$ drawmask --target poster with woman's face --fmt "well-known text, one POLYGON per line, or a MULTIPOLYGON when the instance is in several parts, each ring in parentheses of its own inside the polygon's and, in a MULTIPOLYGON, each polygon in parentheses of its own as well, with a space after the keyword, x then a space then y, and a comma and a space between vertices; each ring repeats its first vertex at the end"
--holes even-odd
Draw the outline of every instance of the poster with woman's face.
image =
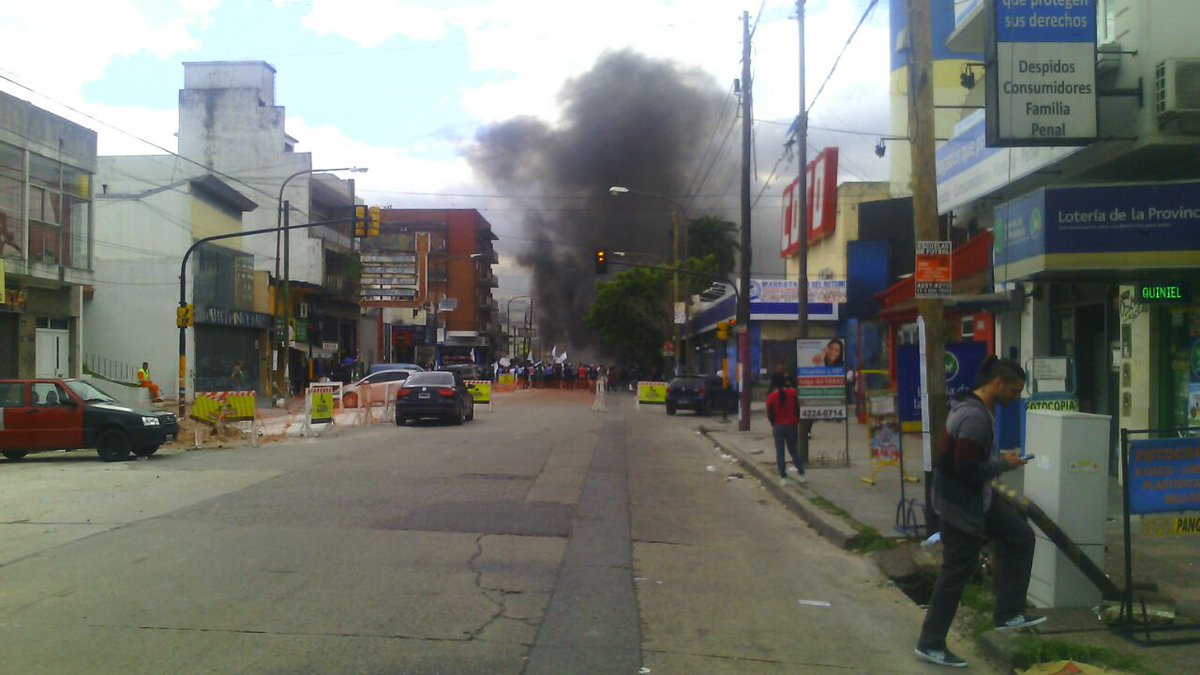
POLYGON ((844 371, 845 358, 845 342, 839 338, 825 339, 807 339, 797 340, 797 362, 799 373, 803 376, 807 370, 809 375, 830 375, 833 370, 844 371))

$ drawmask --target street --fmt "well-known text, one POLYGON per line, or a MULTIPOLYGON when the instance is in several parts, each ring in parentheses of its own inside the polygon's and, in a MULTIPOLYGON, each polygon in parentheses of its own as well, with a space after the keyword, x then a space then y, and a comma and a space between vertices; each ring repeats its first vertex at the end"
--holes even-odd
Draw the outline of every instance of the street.
MULTIPOLYGON (((524 391, 506 395, 463 427, 429 423, 344 430, 322 439, 190 452, 176 446, 146 461, 105 464, 92 453, 51 453, 0 464, 0 613, 7 638, 0 649, 6 672, 39 673, 247 672, 256 673, 704 673, 931 672, 911 652, 923 613, 861 556, 839 550, 819 537, 696 433, 700 422, 718 426, 720 418, 668 417, 657 406, 636 409, 630 396, 608 396, 608 412, 592 412, 592 397, 582 392, 524 391)), ((951 643, 980 673, 989 666, 962 643, 951 643)))

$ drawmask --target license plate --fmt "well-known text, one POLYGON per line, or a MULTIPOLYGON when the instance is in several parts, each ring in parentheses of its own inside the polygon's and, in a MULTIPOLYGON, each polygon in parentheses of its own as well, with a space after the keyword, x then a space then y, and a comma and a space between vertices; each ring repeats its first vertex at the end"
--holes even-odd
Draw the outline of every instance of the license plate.
POLYGON ((677 402, 680 405, 686 405, 690 404, 690 399, 688 398, 679 398, 677 402))
POLYGON ((423 393, 419 394, 419 399, 427 399, 431 398, 431 394, 427 393, 423 393))

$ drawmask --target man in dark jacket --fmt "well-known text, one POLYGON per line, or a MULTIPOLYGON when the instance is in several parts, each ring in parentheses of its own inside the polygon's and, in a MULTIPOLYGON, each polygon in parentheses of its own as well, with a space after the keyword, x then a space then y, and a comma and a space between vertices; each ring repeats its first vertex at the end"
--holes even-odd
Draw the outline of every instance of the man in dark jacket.
POLYGON ((1018 401, 1027 376, 1019 364, 991 356, 983 363, 975 390, 952 403, 940 447, 940 454, 933 471, 933 507, 941 517, 941 539, 943 543, 943 564, 931 596, 915 653, 923 659, 941 665, 965 668, 966 662, 948 650, 945 640, 966 584, 975 572, 981 547, 990 540, 994 545, 997 567, 994 577, 995 607, 993 619, 996 629, 1007 630, 1041 624, 1046 618, 1024 614, 1034 548, 1034 534, 1025 520, 1006 502, 993 498, 991 480, 1004 472, 1023 467, 1027 460, 1012 454, 997 452, 993 442, 993 407, 1018 401))

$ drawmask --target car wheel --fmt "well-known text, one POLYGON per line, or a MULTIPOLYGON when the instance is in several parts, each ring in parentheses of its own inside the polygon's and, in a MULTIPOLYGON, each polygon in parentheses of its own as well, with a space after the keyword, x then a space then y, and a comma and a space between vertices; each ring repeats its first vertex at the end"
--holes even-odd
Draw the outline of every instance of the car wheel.
POLYGON ((670 404, 666 404, 666 415, 675 415, 676 411, 675 405, 670 404))
POLYGON ((342 396, 342 405, 343 409, 348 408, 358 408, 358 395, 355 393, 348 393, 342 396))
POLYGON ((160 447, 159 445, 152 445, 139 448, 133 450, 133 454, 139 457, 149 457, 156 453, 160 447))
POLYGON ((127 459, 131 451, 130 445, 127 435, 119 429, 108 429, 101 432, 97 442, 97 451, 100 458, 104 461, 109 462, 127 459))
POLYGON ((395 418, 395 422, 396 426, 405 426, 406 422, 406 418, 402 415, 397 414, 395 418))
POLYGON ((456 425, 462 425, 465 420, 465 412, 464 408, 460 407, 457 411, 453 419, 453 423, 456 425))
POLYGON ((467 422, 468 421, 472 421, 474 418, 474 406, 472 405, 469 412, 466 417, 467 422))
POLYGON ((2 451, 3 456, 10 460, 16 461, 24 458, 28 453, 25 451, 2 451))

